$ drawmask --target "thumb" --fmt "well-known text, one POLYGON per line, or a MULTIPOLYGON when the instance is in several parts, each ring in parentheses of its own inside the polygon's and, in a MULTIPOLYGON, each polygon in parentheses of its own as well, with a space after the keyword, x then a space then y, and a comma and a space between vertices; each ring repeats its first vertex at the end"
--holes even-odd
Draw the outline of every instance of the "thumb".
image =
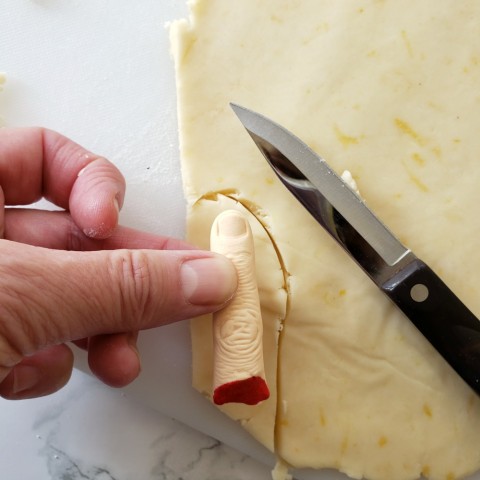
POLYGON ((235 267, 224 257, 203 251, 116 250, 91 252, 72 252, 49 250, 0 239, 2 258, 0 265, 0 381, 22 358, 48 346, 101 334, 134 331, 149 328, 214 311, 219 309, 233 296, 237 283, 235 267))

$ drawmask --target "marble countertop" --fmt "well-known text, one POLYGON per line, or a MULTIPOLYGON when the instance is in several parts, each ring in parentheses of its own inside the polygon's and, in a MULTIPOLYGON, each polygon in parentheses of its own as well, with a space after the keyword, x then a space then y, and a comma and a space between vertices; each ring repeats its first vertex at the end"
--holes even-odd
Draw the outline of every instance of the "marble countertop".
POLYGON ((3 433, 0 438, 0 479, 5 480, 136 480, 142 479, 175 480, 213 480, 227 479, 232 480, 271 479, 270 468, 263 465, 219 442, 157 412, 128 397, 124 392, 107 387, 88 375, 76 370, 69 384, 62 390, 51 396, 25 401, 9 401, 0 399, 0 425, 3 433))

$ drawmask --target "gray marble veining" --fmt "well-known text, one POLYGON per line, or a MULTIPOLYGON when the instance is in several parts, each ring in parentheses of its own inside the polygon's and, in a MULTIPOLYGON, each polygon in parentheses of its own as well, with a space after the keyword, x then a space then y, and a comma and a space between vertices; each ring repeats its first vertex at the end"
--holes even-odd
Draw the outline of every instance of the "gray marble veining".
POLYGON ((57 394, 39 399, 18 402, 0 401, 0 427, 9 433, 0 438, 0 464, 2 468, 1 480, 131 480, 147 479, 158 480, 245 480, 249 479, 268 480, 271 476, 269 468, 213 439, 132 400, 120 391, 110 389, 83 373, 75 372, 70 384, 57 394))

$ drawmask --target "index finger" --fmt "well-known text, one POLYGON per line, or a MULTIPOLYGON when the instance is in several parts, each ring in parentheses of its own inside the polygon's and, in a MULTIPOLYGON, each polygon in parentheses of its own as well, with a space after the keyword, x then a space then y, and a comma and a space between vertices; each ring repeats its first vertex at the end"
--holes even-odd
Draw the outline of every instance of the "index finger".
POLYGON ((60 207, 70 212, 76 224, 89 236, 100 238, 108 237, 118 223, 118 210, 122 207, 125 191, 125 180, 117 168, 107 160, 92 153, 57 132, 41 128, 21 128, 9 129, 0 129, 0 185, 4 193, 6 205, 28 205, 43 197, 60 207))

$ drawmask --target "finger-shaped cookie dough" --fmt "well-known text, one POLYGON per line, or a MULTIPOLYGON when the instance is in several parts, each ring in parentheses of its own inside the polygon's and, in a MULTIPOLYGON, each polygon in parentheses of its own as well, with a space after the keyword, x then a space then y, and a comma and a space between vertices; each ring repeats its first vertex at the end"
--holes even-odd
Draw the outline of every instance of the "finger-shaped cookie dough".
POLYGON ((213 223, 211 233, 211 250, 226 256, 235 264, 238 276, 238 288, 235 296, 225 308, 214 314, 213 319, 214 343, 214 385, 213 402, 219 405, 233 402, 254 405, 269 398, 269 390, 265 380, 262 339, 263 333, 260 305, 255 270, 254 246, 251 229, 243 214, 234 210, 229 210, 220 214, 213 223))

